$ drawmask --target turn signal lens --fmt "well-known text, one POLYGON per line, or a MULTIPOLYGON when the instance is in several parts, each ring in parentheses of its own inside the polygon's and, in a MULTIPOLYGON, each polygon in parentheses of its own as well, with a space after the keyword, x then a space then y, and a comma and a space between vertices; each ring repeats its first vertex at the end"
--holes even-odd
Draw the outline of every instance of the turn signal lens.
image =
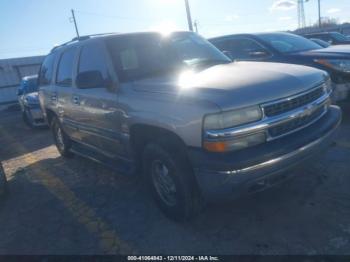
POLYGON ((250 147, 266 142, 266 137, 265 133, 261 132, 263 133, 258 133, 239 138, 223 141, 206 141, 203 143, 203 147, 208 151, 213 152, 218 152, 216 153, 222 152, 235 151, 250 147))

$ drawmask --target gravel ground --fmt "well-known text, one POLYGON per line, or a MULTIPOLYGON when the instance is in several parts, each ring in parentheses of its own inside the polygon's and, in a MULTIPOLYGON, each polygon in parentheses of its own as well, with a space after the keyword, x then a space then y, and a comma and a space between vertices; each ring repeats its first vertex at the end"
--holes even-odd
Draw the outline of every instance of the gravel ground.
POLYGON ((344 119, 337 136, 337 145, 331 148, 328 152, 320 154, 313 162, 296 171, 296 176, 282 185, 252 196, 239 199, 230 203, 211 205, 196 219, 185 224, 177 224, 164 217, 150 198, 140 179, 121 176, 98 164, 79 157, 68 159, 61 158, 53 145, 50 131, 45 129, 31 130, 24 125, 18 112, 0 112, 0 159, 4 166, 9 183, 10 194, 4 199, 0 199, 0 254, 203 254, 350 254, 350 107, 344 109, 344 119))

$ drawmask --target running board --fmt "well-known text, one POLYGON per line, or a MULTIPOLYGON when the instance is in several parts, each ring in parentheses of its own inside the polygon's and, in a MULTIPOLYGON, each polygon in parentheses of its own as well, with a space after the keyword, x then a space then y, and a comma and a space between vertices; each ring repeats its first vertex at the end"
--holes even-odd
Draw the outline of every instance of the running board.
POLYGON ((88 147, 83 145, 76 142, 73 142, 72 146, 70 150, 71 152, 84 158, 86 158, 101 164, 115 171, 124 175, 134 175, 135 173, 135 166, 133 162, 115 158, 110 158, 100 153, 93 150, 88 147))

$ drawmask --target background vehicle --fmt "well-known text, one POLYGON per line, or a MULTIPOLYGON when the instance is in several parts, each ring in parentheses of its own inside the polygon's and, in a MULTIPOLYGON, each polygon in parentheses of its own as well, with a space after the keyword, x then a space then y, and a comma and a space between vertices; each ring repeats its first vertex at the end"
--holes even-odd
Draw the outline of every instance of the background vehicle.
POLYGON ((311 38, 309 39, 322 47, 326 48, 327 47, 331 46, 332 45, 327 42, 323 40, 315 38, 311 38))
POLYGON ((26 124, 31 127, 37 127, 46 125, 43 116, 40 106, 38 94, 38 86, 37 82, 38 78, 36 74, 32 76, 28 76, 23 78, 19 87, 17 91, 18 99, 21 108, 23 119, 26 124))
POLYGON ((302 35, 306 38, 313 38, 320 39, 327 42, 332 45, 339 45, 350 44, 350 39, 338 32, 321 32, 323 33, 318 33, 306 34, 302 35))
POLYGON ((158 205, 168 216, 177 220, 187 219, 199 211, 203 199, 208 200, 236 197, 244 191, 256 192, 282 181, 287 177, 284 171, 293 167, 315 153, 327 148, 331 144, 333 134, 341 119, 341 113, 338 107, 329 105, 330 86, 328 76, 325 72, 312 68, 293 65, 249 62, 232 63, 227 57, 206 40, 191 32, 175 32, 166 36, 156 33, 138 33, 84 37, 55 48, 43 62, 39 78, 40 102, 46 118, 52 129, 57 148, 62 156, 69 157, 73 152, 96 160, 127 174, 142 173, 158 205))
POLYGON ((228 35, 209 39, 216 47, 223 51, 229 52, 234 60, 263 61, 296 64, 304 65, 313 67, 327 71, 330 75, 333 85, 334 92, 332 96, 334 101, 338 101, 343 100, 349 97, 350 83, 350 53, 342 50, 331 47, 327 48, 322 48, 317 44, 306 38, 296 35, 288 33, 259 33, 253 34, 228 35))
POLYGON ((5 173, 1 163, 0 164, 0 197, 4 196, 7 190, 7 182, 5 173))

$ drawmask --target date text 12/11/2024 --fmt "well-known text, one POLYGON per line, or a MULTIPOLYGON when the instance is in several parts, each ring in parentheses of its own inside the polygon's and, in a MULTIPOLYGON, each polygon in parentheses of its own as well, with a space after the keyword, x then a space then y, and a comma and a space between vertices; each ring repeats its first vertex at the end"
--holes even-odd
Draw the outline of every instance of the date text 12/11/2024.
POLYGON ((129 261, 218 261, 220 260, 219 257, 213 256, 128 256, 127 259, 129 261))

